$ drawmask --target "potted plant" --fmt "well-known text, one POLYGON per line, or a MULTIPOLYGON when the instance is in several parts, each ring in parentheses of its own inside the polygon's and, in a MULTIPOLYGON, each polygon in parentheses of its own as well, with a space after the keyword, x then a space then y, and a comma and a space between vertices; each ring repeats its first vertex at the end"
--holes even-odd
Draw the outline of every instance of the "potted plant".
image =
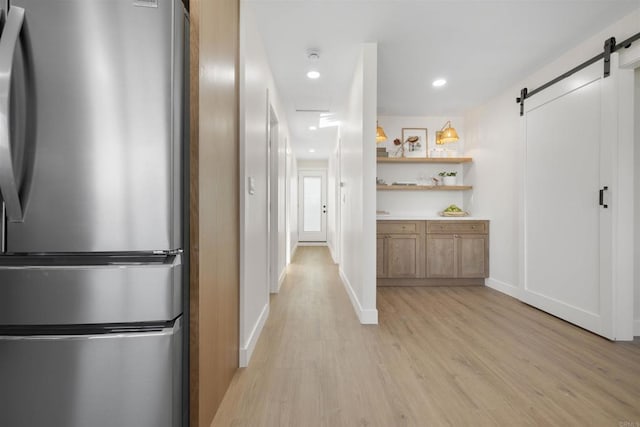
POLYGON ((450 172, 440 172, 439 175, 442 179, 443 183, 443 185, 448 186, 452 186, 456 185, 456 180, 457 172, 453 171, 448 171, 450 172))

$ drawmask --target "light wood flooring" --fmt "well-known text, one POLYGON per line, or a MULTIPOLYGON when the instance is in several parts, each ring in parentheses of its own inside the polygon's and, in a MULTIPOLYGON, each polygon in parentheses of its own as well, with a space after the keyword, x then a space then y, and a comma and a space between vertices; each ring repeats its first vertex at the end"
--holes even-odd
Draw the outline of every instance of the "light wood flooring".
POLYGON ((280 293, 271 299, 271 312, 248 368, 237 372, 216 416, 213 426, 477 426, 517 426, 524 425, 569 426, 578 425, 640 427, 640 341, 629 343, 612 343, 485 287, 453 288, 378 288, 379 326, 360 325, 325 247, 299 247, 280 293))

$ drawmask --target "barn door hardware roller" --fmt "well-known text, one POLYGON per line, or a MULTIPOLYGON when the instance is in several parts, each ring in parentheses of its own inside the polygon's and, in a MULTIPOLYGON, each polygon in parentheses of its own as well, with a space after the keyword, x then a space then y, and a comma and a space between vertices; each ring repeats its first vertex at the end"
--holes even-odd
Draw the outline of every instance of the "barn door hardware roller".
POLYGON ((528 93, 528 89, 527 88, 523 88, 521 91, 521 96, 517 98, 516 97, 516 102, 520 104, 520 116, 523 116, 524 112, 524 102, 527 97, 528 93))
POLYGON ((616 48, 616 40, 613 36, 605 41, 604 46, 604 78, 609 77, 610 75, 610 61, 611 53, 615 52, 616 48))
POLYGON ((520 105, 520 116, 524 116, 524 100, 534 95, 564 79, 589 66, 602 59, 604 60, 604 66, 603 77, 605 78, 610 76, 610 65, 611 54, 623 48, 629 48, 632 43, 640 39, 640 32, 616 45, 616 41, 615 37, 611 37, 604 42, 604 48, 603 52, 586 61, 554 79, 535 89, 530 91, 526 88, 522 89, 519 97, 516 98, 516 102, 520 105))

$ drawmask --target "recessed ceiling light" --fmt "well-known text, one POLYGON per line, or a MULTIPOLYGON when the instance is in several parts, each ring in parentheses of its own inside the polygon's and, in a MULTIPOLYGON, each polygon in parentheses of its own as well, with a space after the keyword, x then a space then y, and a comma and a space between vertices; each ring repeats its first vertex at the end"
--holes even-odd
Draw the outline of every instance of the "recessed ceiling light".
POLYGON ((432 85, 435 87, 440 87, 444 86, 447 82, 445 79, 437 79, 433 81, 432 85))
POLYGON ((317 71, 312 71, 314 70, 307 72, 307 77, 310 79, 317 79, 320 77, 320 73, 317 71))
POLYGON ((314 149, 309 149, 308 151, 311 153, 315 153, 316 150, 314 149))
POLYGON ((317 127, 315 126, 309 126, 309 130, 313 131, 317 130, 317 127))

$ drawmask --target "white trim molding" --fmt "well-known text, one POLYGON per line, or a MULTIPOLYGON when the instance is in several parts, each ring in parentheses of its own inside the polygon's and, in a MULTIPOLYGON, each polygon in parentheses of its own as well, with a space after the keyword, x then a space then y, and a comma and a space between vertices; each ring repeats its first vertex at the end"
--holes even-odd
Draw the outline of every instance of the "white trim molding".
POLYGON ((279 293, 279 292, 284 281, 286 277, 287 273, 287 267, 285 267, 282 271, 280 275, 278 280, 277 287, 276 291, 273 293, 279 293))
POLYGON ((640 44, 636 43, 627 48, 623 50, 619 51, 619 63, 621 68, 634 69, 640 67, 640 44))
POLYGON ((297 246, 327 246, 327 242, 325 241, 313 242, 315 241, 299 241, 297 246))
POLYGON ((377 309, 363 309, 348 279, 341 268, 339 268, 339 274, 345 288, 349 297, 355 312, 359 319, 361 324, 378 324, 378 313, 377 309))
POLYGON ((636 337, 640 337, 640 319, 636 319, 634 322, 634 336, 636 337))
POLYGON ((487 278, 485 281, 485 285, 490 288, 515 298, 518 299, 519 297, 519 288, 513 285, 497 280, 493 278, 487 278))
POLYGON ((240 348, 239 355, 239 367, 243 368, 248 366, 257 342, 260 336, 269 314, 270 308, 268 302, 263 308, 261 313, 253 329, 249 338, 244 346, 240 348))
POLYGON ((328 249, 329 247, 330 254, 332 259, 335 264, 338 264, 338 262, 333 245, 332 245, 329 243, 327 243, 328 249))

